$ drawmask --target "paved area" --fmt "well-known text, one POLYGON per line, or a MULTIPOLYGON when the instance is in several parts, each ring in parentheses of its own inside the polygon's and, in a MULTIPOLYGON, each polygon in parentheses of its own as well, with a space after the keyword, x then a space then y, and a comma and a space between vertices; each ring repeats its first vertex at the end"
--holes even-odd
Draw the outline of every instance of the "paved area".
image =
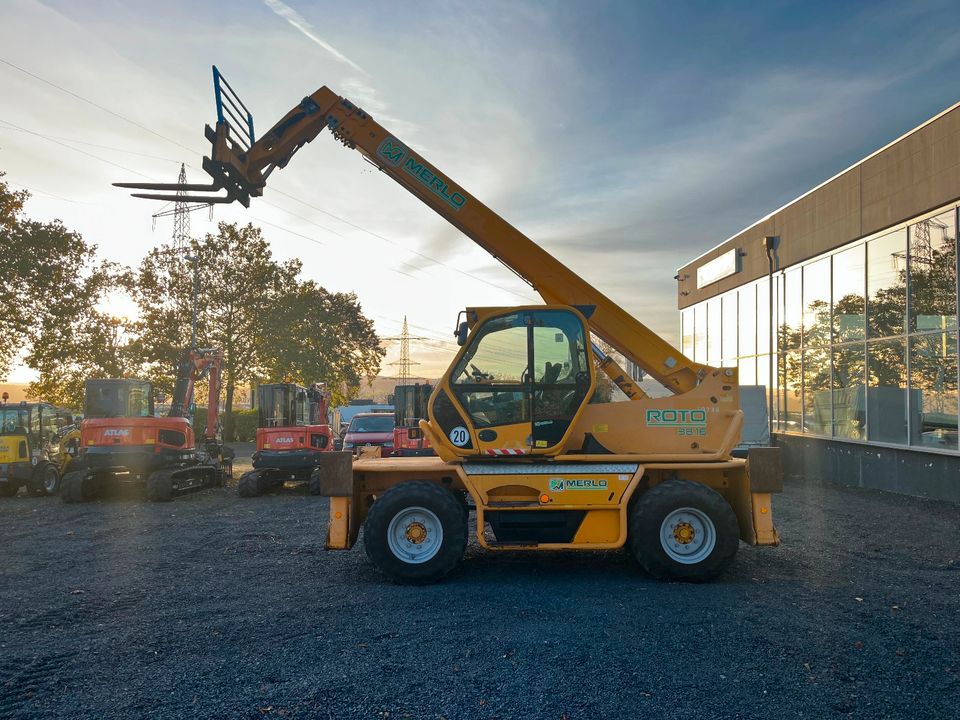
POLYGON ((472 544, 462 568, 438 586, 404 587, 387 584, 370 566, 361 547, 338 553, 324 551, 327 502, 295 491, 242 501, 233 487, 207 491, 163 504, 147 504, 129 496, 82 505, 64 505, 56 498, 0 500, 0 718, 195 718, 555 718, 933 718, 954 717, 960 700, 960 506, 793 481, 775 503, 782 548, 742 548, 733 569, 718 582, 701 586, 660 583, 645 577, 627 553, 494 555, 472 544))

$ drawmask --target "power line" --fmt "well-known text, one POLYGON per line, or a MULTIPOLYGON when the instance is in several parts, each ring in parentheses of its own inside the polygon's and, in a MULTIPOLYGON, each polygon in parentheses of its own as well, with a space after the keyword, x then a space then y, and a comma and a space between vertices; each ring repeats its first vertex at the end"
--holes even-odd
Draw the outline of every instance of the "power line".
MULTIPOLYGON (((273 189, 276 192, 382 241, 443 267, 499 290, 507 292, 528 301, 532 300, 528 295, 511 290, 486 280, 474 274, 459 269, 349 221, 281 190, 273 189)), ((171 143, 192 153, 197 151, 136 121, 65 88, 0 57, 0 62, 62 92, 171 143)), ((50 137, 16 126, 12 123, 3 121, 19 130, 34 134, 132 173, 148 179, 153 179, 143 174, 107 160, 62 143, 50 137)), ((289 211, 281 207, 268 202, 274 207, 293 216, 317 226, 342 238, 340 233, 289 211)), ((415 279, 407 273, 395 271, 415 279)))
POLYGON ((132 169, 83 150, 74 147, 37 132, 22 127, 1 118, 0 121, 14 129, 39 137, 53 143, 95 159, 130 173, 138 175, 149 180, 155 179, 132 169))
POLYGON ((141 129, 176 145, 192 153, 196 153, 196 150, 188 147, 170 138, 147 127, 136 121, 54 83, 19 66, 7 60, 0 58, 0 62, 12 68, 94 107, 141 129))

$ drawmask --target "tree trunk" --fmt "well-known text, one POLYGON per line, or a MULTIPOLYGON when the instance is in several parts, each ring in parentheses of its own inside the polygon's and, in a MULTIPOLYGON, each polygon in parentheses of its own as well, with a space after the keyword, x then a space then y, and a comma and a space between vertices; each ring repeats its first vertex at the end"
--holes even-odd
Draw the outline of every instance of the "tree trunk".
POLYGON ((235 384, 232 373, 228 377, 226 388, 226 395, 223 426, 224 438, 224 442, 234 442, 233 396, 234 397, 235 384))

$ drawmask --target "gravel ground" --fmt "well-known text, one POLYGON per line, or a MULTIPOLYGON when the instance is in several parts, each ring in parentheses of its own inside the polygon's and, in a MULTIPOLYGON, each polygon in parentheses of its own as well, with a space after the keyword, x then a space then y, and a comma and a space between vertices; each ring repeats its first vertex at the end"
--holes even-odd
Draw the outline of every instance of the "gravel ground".
POLYGON ((960 689, 960 506, 793 481, 774 506, 784 544, 779 548, 742 547, 734 567, 718 582, 702 586, 661 583, 645 577, 626 553, 496 555, 471 545, 462 568, 438 586, 390 586, 370 566, 360 545, 348 553, 324 551, 327 500, 288 490, 280 495, 241 501, 233 487, 207 491, 163 504, 148 504, 129 497, 76 505, 22 496, 0 502, 0 718, 175 718, 179 717, 482 718, 796 717, 955 718, 960 689))

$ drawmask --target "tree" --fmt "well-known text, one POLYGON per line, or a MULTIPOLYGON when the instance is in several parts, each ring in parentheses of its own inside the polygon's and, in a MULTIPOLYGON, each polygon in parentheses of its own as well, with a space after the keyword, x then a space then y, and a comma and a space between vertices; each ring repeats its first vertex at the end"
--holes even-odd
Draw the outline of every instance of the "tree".
POLYGON ((264 361, 267 377, 290 380, 304 384, 323 381, 332 390, 335 402, 340 403, 355 394, 362 378, 376 375, 385 354, 371 320, 363 315, 356 295, 351 293, 331 293, 311 280, 297 283, 283 295, 272 309, 266 331, 264 361))
POLYGON ((83 407, 85 380, 93 378, 111 378, 137 375, 141 365, 126 334, 125 321, 99 311, 92 304, 64 325, 45 325, 32 344, 32 350, 26 359, 27 365, 39 372, 39 378, 28 386, 28 394, 56 404, 77 408, 83 407))
POLYGON ((28 192, 14 192, 0 179, 0 302, 0 337, 5 339, 0 345, 0 377, 6 376, 20 352, 28 356, 39 348, 48 354, 52 364, 44 365, 48 372, 47 381, 56 383, 56 357, 62 344, 62 335, 70 335, 87 311, 96 303, 103 288, 103 268, 94 267, 96 247, 85 242, 79 234, 69 230, 58 220, 41 222, 25 218, 23 211, 24 202, 30 197, 28 192))
MULTIPOLYGON (((263 376, 267 335, 273 311, 278 303, 296 284, 301 265, 299 261, 276 262, 259 228, 249 225, 243 227, 221 222, 216 233, 191 242, 190 255, 195 258, 198 285, 197 314, 198 345, 223 349, 225 404, 224 436, 229 442, 233 436, 231 413, 238 384, 263 376)), ((137 348, 149 365, 147 372, 160 390, 172 388, 172 371, 179 353, 190 341, 193 271, 190 263, 167 245, 149 252, 129 281, 129 287, 139 309, 137 348)))

